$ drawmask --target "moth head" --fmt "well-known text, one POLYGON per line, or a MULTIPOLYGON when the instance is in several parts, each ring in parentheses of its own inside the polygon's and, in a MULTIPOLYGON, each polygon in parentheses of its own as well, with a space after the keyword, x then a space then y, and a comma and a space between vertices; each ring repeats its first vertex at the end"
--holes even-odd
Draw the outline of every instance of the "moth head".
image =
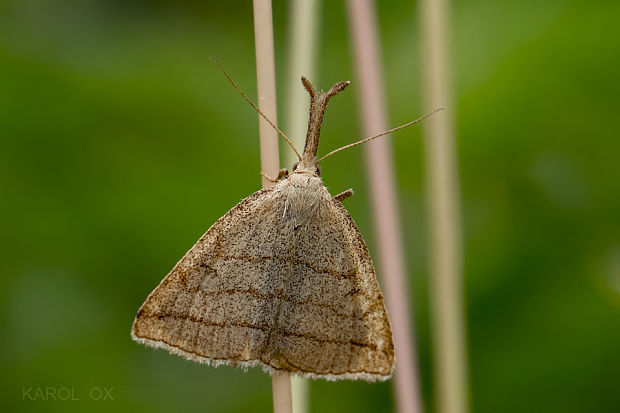
POLYGON ((321 173, 321 168, 316 164, 313 165, 309 167, 303 163, 300 164, 300 162, 295 162, 292 167, 292 172, 305 173, 309 173, 313 174, 318 177, 320 177, 321 173))

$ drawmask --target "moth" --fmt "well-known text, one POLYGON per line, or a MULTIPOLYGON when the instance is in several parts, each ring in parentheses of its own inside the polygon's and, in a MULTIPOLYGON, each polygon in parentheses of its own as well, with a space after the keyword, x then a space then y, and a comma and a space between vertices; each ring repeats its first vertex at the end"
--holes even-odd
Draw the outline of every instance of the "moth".
MULTIPOLYGON (((348 86, 349 82, 336 83, 327 93, 318 93, 308 80, 302 76, 302 82, 311 99, 307 137, 302 156, 295 151, 299 159, 290 172, 282 170, 272 187, 260 190, 241 201, 211 226, 153 291, 139 309, 131 330, 131 337, 137 342, 157 348, 161 348, 195 362, 217 365, 224 364, 243 367, 260 366, 267 372, 286 371, 298 376, 334 380, 346 379, 385 380, 391 376, 394 363, 394 345, 389 321, 370 255, 359 230, 341 202, 354 193, 350 189, 333 197, 323 184, 318 163, 336 150, 317 160, 317 152, 322 121, 329 99, 348 86)), ((368 141, 419 121, 423 118, 344 147, 339 150, 368 141)))

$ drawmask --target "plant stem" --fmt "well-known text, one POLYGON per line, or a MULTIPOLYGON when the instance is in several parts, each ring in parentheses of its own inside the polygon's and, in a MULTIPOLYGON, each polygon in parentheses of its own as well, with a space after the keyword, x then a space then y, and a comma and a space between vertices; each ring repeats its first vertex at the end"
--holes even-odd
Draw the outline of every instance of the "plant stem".
MULTIPOLYGON (((277 123, 275 72, 273 33, 271 0, 253 0, 255 39, 256 63, 258 98, 258 108, 276 125, 277 123)), ((279 167, 278 138, 277 133, 264 119, 259 116, 259 126, 261 169, 262 173, 268 176, 274 177, 278 175, 279 167)), ((262 183, 264 188, 274 184, 264 177, 262 183)))
MULTIPOLYGON (((375 232, 377 241, 379 272, 382 276, 385 294, 385 302, 392 324, 395 349, 395 392, 398 412, 406 413, 422 411, 414 341, 407 295, 408 288, 406 280, 402 240, 397 203, 392 150, 389 136, 368 143, 365 147, 366 168, 371 190, 375 232)), ((375 10, 370 0, 348 0, 348 11, 355 53, 355 65, 361 91, 361 116, 363 123, 364 136, 375 135, 387 129, 386 107, 384 99, 375 10)))
POLYGON ((450 27, 447 21, 447 0, 421 0, 421 10, 423 78, 424 92, 424 107, 434 108, 440 105, 448 108, 443 113, 428 120, 424 126, 425 137, 428 198, 430 249, 431 260, 430 298, 432 307, 435 368, 435 384, 438 413, 463 413, 468 412, 463 314, 464 314, 462 282, 462 253, 460 227, 460 209, 457 166, 454 145, 454 132, 453 119, 455 111, 451 101, 452 93, 447 44, 450 27))
MULTIPOLYGON (((277 124, 274 53, 271 0, 253 0, 256 57, 258 100, 258 105, 261 111, 273 122, 277 124)), ((266 121, 259 116, 259 124, 261 163, 261 171, 265 174, 273 177, 277 176, 279 168, 278 139, 277 134, 266 121)), ((283 372, 276 372, 272 377, 272 385, 274 408, 274 413, 292 413, 290 374, 283 372)), ((263 176, 262 184, 264 188, 274 184, 263 176)))
POLYGON ((290 373, 277 371, 272 377, 272 388, 274 409, 274 413, 292 413, 291 382, 290 373))

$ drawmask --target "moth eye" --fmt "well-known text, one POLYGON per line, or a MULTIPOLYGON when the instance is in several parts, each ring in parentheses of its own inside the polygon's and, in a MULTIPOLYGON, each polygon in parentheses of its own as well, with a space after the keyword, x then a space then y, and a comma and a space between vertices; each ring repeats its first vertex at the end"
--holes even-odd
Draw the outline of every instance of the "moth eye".
POLYGON ((321 174, 321 169, 318 165, 316 168, 316 172, 315 170, 317 176, 320 176, 321 174))
POLYGON ((298 163, 299 162, 295 162, 292 167, 292 171, 295 171, 297 169, 298 163))

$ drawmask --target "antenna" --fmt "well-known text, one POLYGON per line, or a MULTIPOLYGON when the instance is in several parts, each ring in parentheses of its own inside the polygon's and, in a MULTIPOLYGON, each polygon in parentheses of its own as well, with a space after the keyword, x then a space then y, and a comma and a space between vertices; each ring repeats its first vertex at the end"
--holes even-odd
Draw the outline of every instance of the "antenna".
POLYGON ((219 62, 215 57, 211 57, 210 59, 222 72, 227 79, 231 84, 241 95, 269 124, 289 145, 295 153, 299 160, 301 161, 302 157, 295 148, 292 143, 278 127, 269 119, 267 117, 244 93, 236 84, 227 73, 219 62))
POLYGON ((318 159, 317 164, 326 158, 338 152, 352 147, 375 139, 399 130, 407 127, 417 123, 430 116, 444 109, 442 106, 425 115, 415 120, 394 128, 388 130, 377 135, 343 146, 330 152, 322 157, 318 159))

